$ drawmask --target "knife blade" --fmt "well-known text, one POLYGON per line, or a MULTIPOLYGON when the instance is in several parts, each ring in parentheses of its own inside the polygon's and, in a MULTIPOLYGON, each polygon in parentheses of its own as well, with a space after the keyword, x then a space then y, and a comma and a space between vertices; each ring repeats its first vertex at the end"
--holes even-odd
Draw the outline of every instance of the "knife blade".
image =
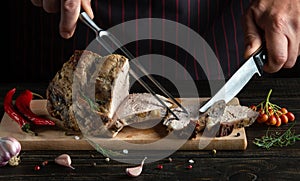
POLYGON ((265 63, 266 63, 267 59, 267 53, 264 43, 259 49, 248 58, 245 62, 233 75, 217 93, 207 102, 198 110, 202 113, 204 112, 211 106, 216 102, 220 100, 225 100, 226 104, 227 103, 239 93, 242 89, 251 79, 256 73, 260 76, 261 76, 263 72, 262 68, 265 63))

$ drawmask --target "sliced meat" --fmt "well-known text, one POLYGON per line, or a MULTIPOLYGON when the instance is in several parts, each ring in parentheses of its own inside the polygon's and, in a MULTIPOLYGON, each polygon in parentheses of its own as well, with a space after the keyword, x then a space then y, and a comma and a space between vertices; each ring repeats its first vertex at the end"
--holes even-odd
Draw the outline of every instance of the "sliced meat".
MULTIPOLYGON (((146 121, 157 119, 158 120, 162 120, 167 114, 167 110, 152 94, 148 93, 133 93, 135 94, 130 94, 126 97, 117 110, 114 115, 112 124, 108 127, 113 131, 113 137, 117 135, 125 125, 126 126, 136 123, 140 123, 146 121)), ((168 99, 160 95, 156 95, 168 106, 171 107, 172 105, 168 100, 168 99)))
POLYGON ((226 105, 224 100, 220 100, 211 106, 211 108, 207 110, 207 112, 200 115, 198 121, 197 119, 196 124, 201 125, 203 125, 197 128, 196 128, 198 132, 202 132, 204 129, 208 129, 208 131, 216 132, 216 137, 226 136, 230 135, 234 129, 251 126, 255 121, 259 114, 259 113, 245 106, 237 105, 226 105))
POLYGON ((181 108, 173 108, 175 109, 171 109, 176 115, 178 117, 178 121, 175 117, 175 116, 169 113, 167 117, 164 120, 163 124, 167 126, 169 131, 176 130, 176 131, 180 130, 184 128, 188 125, 190 121, 190 117, 189 114, 185 113, 181 108))
POLYGON ((187 113, 176 105, 174 105, 170 108, 176 115, 179 119, 179 120, 176 119, 173 114, 168 114, 168 116, 164 118, 163 124, 168 127, 169 132, 170 131, 178 131, 183 130, 184 132, 186 127, 188 131, 189 130, 196 125, 196 120, 200 119, 199 118, 200 100, 195 98, 185 98, 183 99, 177 99, 178 102, 184 107, 187 112, 187 113))
POLYGON ((217 132, 217 136, 225 136, 230 135, 234 128, 235 129, 245 127, 247 127, 253 124, 258 116, 260 114, 259 113, 245 106, 241 106, 239 105, 235 106, 231 105, 227 105, 229 106, 226 106, 223 114, 221 117, 221 124, 218 134, 217 132))
POLYGON ((206 128, 210 129, 216 125, 216 124, 221 122, 223 118, 224 112, 226 108, 226 104, 224 100, 222 100, 213 104, 210 109, 208 109, 207 113, 206 124, 206 128))

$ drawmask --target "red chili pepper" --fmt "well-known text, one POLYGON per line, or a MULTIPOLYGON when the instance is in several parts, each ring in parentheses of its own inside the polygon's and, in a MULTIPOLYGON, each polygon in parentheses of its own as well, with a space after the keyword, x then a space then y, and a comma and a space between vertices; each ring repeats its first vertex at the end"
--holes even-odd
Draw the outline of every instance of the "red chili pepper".
POLYGON ((56 124, 52 120, 41 117, 32 112, 30 108, 30 103, 33 98, 33 94, 31 91, 27 90, 25 90, 16 98, 15 105, 19 112, 23 114, 23 116, 30 120, 31 121, 36 125, 54 125, 56 124))
POLYGON ((12 98, 16 90, 17 89, 13 88, 7 93, 4 99, 4 109, 7 114, 14 120, 19 124, 23 131, 28 132, 30 132, 30 125, 24 117, 19 113, 18 112, 14 107, 12 103, 12 98))

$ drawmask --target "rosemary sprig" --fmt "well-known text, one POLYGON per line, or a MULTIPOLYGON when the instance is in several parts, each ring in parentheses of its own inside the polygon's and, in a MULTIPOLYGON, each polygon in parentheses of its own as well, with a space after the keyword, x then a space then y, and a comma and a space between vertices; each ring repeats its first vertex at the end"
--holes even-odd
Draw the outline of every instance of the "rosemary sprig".
POLYGON ((107 157, 116 156, 121 156, 123 155, 124 157, 124 154, 123 154, 119 152, 108 149, 106 149, 102 147, 98 144, 88 138, 87 137, 87 141, 94 147, 96 151, 100 152, 103 156, 107 157))
POLYGON ((254 138, 256 139, 252 142, 259 147, 260 147, 264 148, 268 150, 272 147, 283 147, 291 145, 293 145, 295 142, 300 140, 300 134, 295 134, 295 132, 291 130, 295 124, 294 122, 284 133, 274 132, 276 133, 269 133, 269 127, 265 135, 260 138, 254 138))
POLYGON ((95 111, 99 111, 99 108, 96 102, 95 102, 90 98, 84 94, 80 92, 80 93, 83 98, 89 105, 91 109, 95 111))

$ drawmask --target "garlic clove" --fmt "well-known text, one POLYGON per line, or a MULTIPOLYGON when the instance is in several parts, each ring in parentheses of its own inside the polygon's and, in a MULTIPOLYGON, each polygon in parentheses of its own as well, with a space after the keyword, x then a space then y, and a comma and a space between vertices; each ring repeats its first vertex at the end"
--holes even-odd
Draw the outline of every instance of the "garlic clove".
POLYGON ((142 171, 142 166, 136 166, 138 167, 126 168, 126 171, 127 175, 134 177, 136 177, 140 175, 142 171))
POLYGON ((71 159, 69 155, 67 154, 63 154, 55 158, 54 162, 55 160, 55 164, 56 163, 60 165, 65 166, 70 168, 75 169, 75 168, 71 166, 71 159))
POLYGON ((128 175, 132 177, 136 177, 140 175, 142 173, 144 161, 148 158, 146 156, 142 161, 140 165, 135 167, 127 168, 126 169, 127 176, 128 175))

